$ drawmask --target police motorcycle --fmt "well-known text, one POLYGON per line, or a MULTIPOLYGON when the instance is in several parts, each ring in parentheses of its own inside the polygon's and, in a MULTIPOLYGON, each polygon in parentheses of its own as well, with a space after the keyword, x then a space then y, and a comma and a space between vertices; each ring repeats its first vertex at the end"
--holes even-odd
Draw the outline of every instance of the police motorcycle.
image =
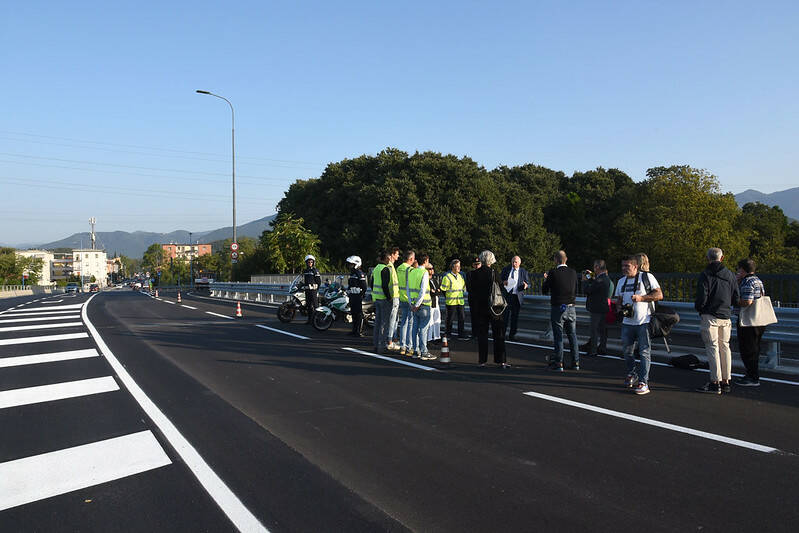
POLYGON ((288 323, 292 321, 298 310, 303 315, 307 315, 304 287, 302 280, 302 276, 300 273, 292 282, 288 290, 289 294, 288 299, 279 306, 277 312, 277 316, 280 321, 284 323, 288 323))
MULTIPOLYGON (((334 321, 341 319, 348 323, 352 323, 352 317, 349 302, 349 297, 342 283, 344 276, 338 275, 335 279, 334 283, 330 284, 324 294, 324 303, 315 309, 312 319, 312 324, 315 329, 322 331, 329 329, 334 321)), ((370 301, 364 301, 362 307, 365 321, 367 325, 374 326, 374 303, 370 301)))

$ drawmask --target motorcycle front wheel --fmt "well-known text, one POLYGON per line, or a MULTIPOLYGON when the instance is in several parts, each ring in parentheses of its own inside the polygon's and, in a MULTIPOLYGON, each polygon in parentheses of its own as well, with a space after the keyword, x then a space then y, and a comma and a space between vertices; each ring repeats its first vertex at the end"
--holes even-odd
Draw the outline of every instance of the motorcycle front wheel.
POLYGON ((282 303, 279 307, 277 311, 277 316, 279 320, 284 323, 288 323, 292 321, 296 312, 296 308, 292 302, 287 301, 282 303))
POLYGON ((333 320, 333 313, 327 314, 319 311, 315 311, 313 317, 312 324, 314 328, 320 331, 324 331, 330 328, 332 324, 333 320))

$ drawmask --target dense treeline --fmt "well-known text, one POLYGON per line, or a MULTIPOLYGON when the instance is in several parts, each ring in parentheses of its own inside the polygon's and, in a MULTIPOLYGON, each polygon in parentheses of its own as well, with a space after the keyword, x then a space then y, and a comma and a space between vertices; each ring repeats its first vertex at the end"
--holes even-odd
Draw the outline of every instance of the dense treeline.
POLYGON ((329 164, 320 178, 295 182, 278 205, 279 215, 301 217, 306 229, 319 238, 319 251, 335 265, 354 252, 372 265, 379 249, 393 245, 427 251, 438 269, 453 257, 465 258, 483 249, 492 249, 502 263, 518 253, 528 268, 537 271, 550 267, 549 255, 560 247, 566 250, 574 267, 589 267, 593 258, 606 257, 613 269, 624 253, 647 251, 655 271, 696 272, 704 268, 704 253, 710 246, 720 246, 730 260, 752 255, 761 265, 761 271, 799 273, 799 224, 789 221, 780 208, 751 203, 739 209, 732 194, 722 193, 716 176, 688 166, 657 167, 648 170, 646 180, 636 183, 621 170, 600 168, 571 175, 532 164, 487 170, 469 158, 430 152, 408 154, 396 149, 329 164))

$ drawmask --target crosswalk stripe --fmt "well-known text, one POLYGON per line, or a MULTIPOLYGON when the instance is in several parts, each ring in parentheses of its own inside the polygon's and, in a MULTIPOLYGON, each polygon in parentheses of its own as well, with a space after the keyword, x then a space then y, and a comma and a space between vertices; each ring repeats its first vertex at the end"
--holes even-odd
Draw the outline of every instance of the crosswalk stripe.
POLYGON ((113 377, 106 376, 75 381, 0 391, 0 409, 59 400, 120 390, 113 377))
POLYGON ((6 332, 31 330, 50 329, 58 328, 75 327, 81 326, 84 324, 81 322, 69 322, 65 323, 52 324, 34 325, 16 326, 8 327, 4 327, 0 328, 0 333, 6 332))
POLYGON ((3 319, 0 323, 18 323, 23 322, 46 321, 61 320, 72 319, 76 319, 80 317, 80 314, 75 315, 71 315, 65 316, 48 316, 23 318, 19 318, 5 319, 5 315, 0 315, 3 319))
POLYGON ((169 465, 171 461, 150 430, 11 461, 0 463, 0 510, 7 509, 115 480, 169 465))
POLYGON ((47 310, 41 311, 35 313, 29 312, 22 313, 17 310, 9 310, 4 312, 0 312, 0 317, 4 318, 9 317, 31 317, 38 316, 61 315, 73 314, 80 311, 73 310, 51 311, 47 310))
POLYGON ((69 305, 61 305, 47 308, 39 307, 23 309, 18 309, 17 312, 23 312, 28 313, 40 311, 50 311, 55 310, 78 309, 82 308, 84 304, 71 304, 69 305))
POLYGON ((61 334, 19 338, 7 339, 0 339, 0 346, 45 342, 67 340, 86 338, 89 336, 86 332, 79 333, 61 334))
POLYGON ((98 357, 99 353, 94 349, 85 349, 81 350, 75 350, 31 355, 0 358, 0 368, 28 365, 86 358, 98 357))

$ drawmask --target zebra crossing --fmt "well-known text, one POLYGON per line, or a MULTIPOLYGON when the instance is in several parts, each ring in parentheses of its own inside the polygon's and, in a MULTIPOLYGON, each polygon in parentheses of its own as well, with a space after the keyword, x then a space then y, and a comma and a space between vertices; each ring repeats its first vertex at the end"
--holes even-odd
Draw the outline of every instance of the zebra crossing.
POLYGON ((0 475, 0 513, 21 506, 86 490, 171 465, 172 461, 145 421, 143 414, 99 351, 81 319, 80 311, 87 302, 72 303, 75 299, 54 298, 19 305, 0 313, 0 475))

